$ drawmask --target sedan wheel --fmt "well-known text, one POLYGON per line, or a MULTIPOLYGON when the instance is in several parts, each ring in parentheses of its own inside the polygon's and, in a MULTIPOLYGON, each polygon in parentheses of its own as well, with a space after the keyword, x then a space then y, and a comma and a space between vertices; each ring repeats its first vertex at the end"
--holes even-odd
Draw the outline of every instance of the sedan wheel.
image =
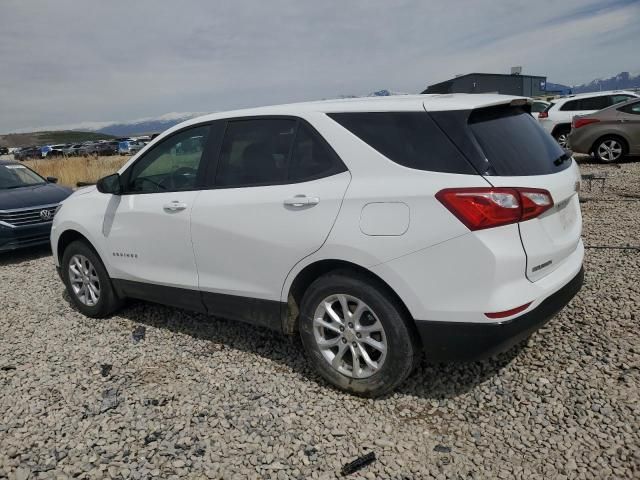
POLYGON ((567 132, 563 132, 559 134, 558 134, 556 138, 557 141, 559 145, 563 148, 567 148, 568 144, 568 134, 567 132))
POLYGON ((604 140, 600 142, 596 149, 596 154, 598 158, 604 162, 614 162, 620 159, 623 155, 624 148, 622 144, 616 139, 610 138, 604 140))

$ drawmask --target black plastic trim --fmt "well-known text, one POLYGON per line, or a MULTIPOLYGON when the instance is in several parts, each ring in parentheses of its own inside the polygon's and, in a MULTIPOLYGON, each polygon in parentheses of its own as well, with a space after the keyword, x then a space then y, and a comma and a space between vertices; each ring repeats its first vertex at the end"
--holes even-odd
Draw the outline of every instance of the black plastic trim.
POLYGON ((121 297, 133 298, 152 302, 184 309, 203 313, 207 313, 199 291, 168 286, 120 279, 112 279, 112 283, 117 294, 121 297))
POLYGON ((123 298, 134 298, 206 314, 222 318, 244 322, 282 332, 282 316, 286 309, 286 304, 276 301, 209 292, 120 279, 112 279, 112 283, 118 295, 123 298))
POLYGON ((582 268, 575 277, 559 290, 547 298, 535 309, 514 319, 500 323, 468 323, 416 320, 415 323, 422 341, 424 353, 427 358, 434 361, 469 361, 483 359, 508 350, 515 345, 543 326, 563 308, 581 289, 584 279, 584 269, 582 268))
POLYGON ((282 332, 282 313, 286 308, 286 304, 279 301, 261 299, 232 295, 208 292, 202 292, 202 299, 209 314, 217 317, 240 321, 269 328, 278 331, 282 332))

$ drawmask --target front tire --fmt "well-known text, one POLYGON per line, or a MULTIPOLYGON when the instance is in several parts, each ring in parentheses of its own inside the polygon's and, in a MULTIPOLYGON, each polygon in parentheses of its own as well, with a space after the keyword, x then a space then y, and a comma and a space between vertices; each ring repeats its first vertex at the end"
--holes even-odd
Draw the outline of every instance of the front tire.
POLYGON ((339 389, 361 396, 374 397, 390 392, 407 378, 413 368, 419 351, 416 335, 402 309, 381 284, 353 272, 335 272, 320 277, 308 288, 301 303, 299 327, 301 339, 309 360, 321 376, 339 389))
POLYGON ((620 138, 613 136, 600 138, 594 145, 593 152, 596 159, 604 163, 613 163, 619 161, 627 154, 628 150, 626 143, 620 138))
POLYGON ((75 307, 84 315, 95 318, 103 318, 110 315, 121 306, 121 300, 116 294, 104 265, 95 251, 83 241, 74 241, 65 249, 61 263, 61 273, 68 293, 75 307))

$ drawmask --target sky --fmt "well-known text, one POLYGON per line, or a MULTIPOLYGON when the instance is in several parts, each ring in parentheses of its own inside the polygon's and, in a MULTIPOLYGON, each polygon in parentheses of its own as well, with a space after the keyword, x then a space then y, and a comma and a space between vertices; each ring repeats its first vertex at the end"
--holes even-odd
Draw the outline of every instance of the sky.
POLYGON ((191 0, 169 1, 145 0, 0 0, 0 133, 33 129, 43 126, 61 126, 158 116, 171 112, 204 112, 368 93, 381 89, 413 93, 458 74, 474 72, 508 73, 512 65, 523 65, 523 74, 546 75, 549 82, 574 85, 626 71, 640 71, 640 0, 255 0, 191 0))

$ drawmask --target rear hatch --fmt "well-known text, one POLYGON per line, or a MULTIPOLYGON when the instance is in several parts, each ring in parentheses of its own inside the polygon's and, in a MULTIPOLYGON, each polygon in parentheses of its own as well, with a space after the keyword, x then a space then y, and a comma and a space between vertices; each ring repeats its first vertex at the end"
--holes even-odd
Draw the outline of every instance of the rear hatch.
POLYGON ((553 199, 553 207, 537 217, 518 223, 520 236, 527 259, 525 272, 528 279, 534 281, 541 279, 559 267, 576 249, 580 240, 582 223, 577 192, 579 185, 579 170, 573 159, 543 130, 529 113, 527 103, 522 100, 505 100, 505 104, 470 110, 429 112, 432 117, 458 146, 480 174, 494 187, 534 188, 548 191, 553 199))

